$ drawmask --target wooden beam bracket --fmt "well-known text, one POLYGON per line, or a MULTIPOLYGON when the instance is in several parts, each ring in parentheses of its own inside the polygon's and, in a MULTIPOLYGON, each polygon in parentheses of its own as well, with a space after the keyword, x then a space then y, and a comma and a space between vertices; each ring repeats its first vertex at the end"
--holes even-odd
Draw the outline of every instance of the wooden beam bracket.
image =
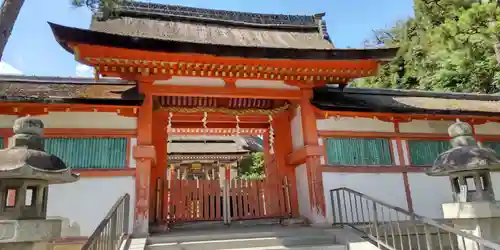
POLYGON ((306 162, 307 157, 314 156, 318 156, 318 157, 323 155, 323 150, 321 146, 304 146, 300 148, 296 150, 295 150, 287 156, 287 164, 290 165, 296 166, 302 164, 306 162))
POLYGON ((133 155, 134 159, 138 160, 149 159, 153 161, 153 163, 156 159, 156 151, 154 146, 152 145, 135 145, 133 149, 133 155))

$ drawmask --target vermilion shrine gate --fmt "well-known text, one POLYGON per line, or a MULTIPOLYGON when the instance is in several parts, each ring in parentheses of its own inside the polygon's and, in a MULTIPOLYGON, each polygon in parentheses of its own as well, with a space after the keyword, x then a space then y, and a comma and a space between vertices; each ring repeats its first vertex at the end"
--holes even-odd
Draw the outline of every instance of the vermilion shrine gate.
POLYGON ((396 49, 359 50, 355 49, 335 49, 328 36, 322 14, 297 16, 258 14, 200 9, 166 5, 131 2, 119 6, 111 12, 97 13, 89 30, 50 24, 57 41, 81 63, 94 67, 98 76, 126 79, 137 86, 129 95, 143 95, 144 101, 137 113, 129 114, 138 117, 137 136, 138 145, 132 150, 136 161, 136 189, 135 232, 147 234, 149 222, 169 222, 203 220, 226 220, 273 217, 306 216, 309 212, 299 211, 295 167, 301 164, 307 165, 308 194, 302 198, 310 200, 311 211, 324 216, 325 207, 321 176, 319 169, 321 149, 318 145, 315 109, 310 102, 314 88, 328 84, 346 85, 351 79, 374 75, 380 60, 392 57, 396 49), (229 181, 222 185, 217 181, 199 181, 165 180, 168 163, 166 157, 168 136, 173 134, 211 134, 224 135, 247 134, 263 134, 266 142, 266 180, 249 182, 229 181), (301 128, 292 128, 290 124, 293 119, 300 119, 301 128), (303 146, 293 146, 296 140, 303 142, 303 146))

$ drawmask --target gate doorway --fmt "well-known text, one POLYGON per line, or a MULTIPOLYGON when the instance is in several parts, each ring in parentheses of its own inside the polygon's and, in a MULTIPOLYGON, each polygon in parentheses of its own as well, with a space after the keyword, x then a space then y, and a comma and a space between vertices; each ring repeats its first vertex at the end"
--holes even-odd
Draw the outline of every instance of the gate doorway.
MULTIPOLYGON (((238 140, 244 141, 248 136, 209 136, 185 136, 181 139, 175 135, 171 135, 168 141, 168 165, 164 174, 165 178, 161 190, 157 190, 157 196, 161 202, 159 215, 162 221, 171 225, 178 223, 205 221, 220 221, 228 224, 233 221, 257 219, 291 217, 291 205, 286 176, 281 176, 278 172, 274 155, 265 152, 269 145, 261 145, 262 152, 253 152, 249 150, 242 150, 241 146, 233 141, 238 140), (245 161, 259 153, 264 155, 263 167, 265 174, 251 177, 242 175, 245 161), (233 151, 230 150, 232 145, 233 151)), ((259 130, 265 134, 261 138, 267 136, 267 130, 259 130)), ((266 144, 269 140, 263 139, 261 144, 266 144)))
POLYGON ((157 162, 153 167, 151 183, 156 183, 151 190, 152 201, 150 214, 156 223, 160 225, 202 221, 220 221, 225 223, 240 220, 288 217, 297 213, 294 169, 288 167, 285 159, 291 150, 290 117, 292 109, 289 101, 281 99, 262 99, 223 97, 180 96, 156 96, 153 117, 154 140, 157 162), (243 178, 240 174, 242 160, 257 151, 248 148, 260 143, 249 143, 248 137, 260 138, 261 164, 264 174, 258 178, 243 178), (245 144, 246 149, 239 144, 245 144))
POLYGON ((186 222, 205 221, 224 221, 227 225, 233 221, 270 218, 282 218, 289 217, 290 201, 289 203, 286 185, 279 183, 273 184, 269 183, 264 180, 223 180, 221 186, 219 181, 207 180, 180 180, 176 179, 169 182, 169 187, 165 191, 167 202, 165 209, 166 221, 170 224, 186 222))

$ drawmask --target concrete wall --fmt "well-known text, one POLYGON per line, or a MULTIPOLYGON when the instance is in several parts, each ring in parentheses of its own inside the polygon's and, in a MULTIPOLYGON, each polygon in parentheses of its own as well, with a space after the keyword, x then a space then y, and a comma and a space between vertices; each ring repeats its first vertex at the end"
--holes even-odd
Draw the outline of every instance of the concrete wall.
MULTIPOLYGON (((327 171, 323 173, 323 181, 328 221, 332 222, 331 202, 329 190, 342 187, 347 187, 366 194, 382 201, 407 209, 407 201, 403 173, 399 172, 389 173, 379 172, 371 168, 369 172, 358 171, 354 170, 350 172, 327 171)), ((452 200, 450 183, 447 177, 430 177, 422 172, 408 172, 408 178, 409 194, 413 202, 414 211, 418 214, 434 218, 442 218, 441 204, 452 200)), ((394 132, 394 123, 367 118, 353 118, 339 117, 317 120, 317 127, 319 131, 345 131, 350 133, 358 131, 363 132, 394 132)), ((407 123, 400 123, 399 128, 401 133, 413 133, 426 134, 430 137, 446 134, 448 127, 455 121, 438 121, 414 120, 407 123)), ((410 165, 410 159, 407 147, 407 141, 402 138, 402 152, 397 151, 396 139, 390 139, 392 145, 393 163, 395 167, 401 164, 399 154, 403 154, 404 166, 410 165)), ((477 135, 500 135, 500 123, 489 122, 484 124, 474 126, 477 135)), ((500 172, 491 174, 496 195, 500 201, 500 172)), ((319 138, 321 146, 324 138, 319 138)), ((322 162, 326 162, 326 158, 322 158, 322 162)))
POLYGON ((113 205, 120 197, 126 193, 131 194, 130 211, 130 226, 134 225, 132 222, 135 203, 135 177, 126 176, 124 177, 110 177, 88 178, 82 178, 77 182, 66 184, 51 185, 49 188, 49 195, 47 211, 47 215, 51 217, 60 217, 68 219, 71 226, 70 230, 66 229, 64 233, 68 236, 89 236, 104 218, 113 205))

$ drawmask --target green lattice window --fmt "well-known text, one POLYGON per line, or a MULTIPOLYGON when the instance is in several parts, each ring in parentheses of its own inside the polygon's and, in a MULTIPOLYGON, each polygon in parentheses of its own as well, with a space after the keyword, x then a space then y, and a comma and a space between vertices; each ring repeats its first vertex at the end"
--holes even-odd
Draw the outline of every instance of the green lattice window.
POLYGON ((500 156, 500 142, 498 141, 493 141, 487 142, 487 141, 482 143, 483 145, 492 149, 500 156))
POLYGON ((2 137, 0 137, 0 148, 4 148, 6 146, 8 145, 4 145, 4 138, 2 137))
POLYGON ((408 145, 411 163, 412 165, 421 166, 432 165, 436 159, 438 155, 450 149, 450 142, 447 140, 409 140, 408 145))
POLYGON ((69 167, 77 169, 105 169, 126 168, 127 146, 127 142, 125 138, 44 138, 45 151, 60 157, 69 167))
POLYGON ((371 139, 349 138, 326 138, 327 163, 331 165, 392 165, 392 161, 389 143, 389 139, 371 139))

